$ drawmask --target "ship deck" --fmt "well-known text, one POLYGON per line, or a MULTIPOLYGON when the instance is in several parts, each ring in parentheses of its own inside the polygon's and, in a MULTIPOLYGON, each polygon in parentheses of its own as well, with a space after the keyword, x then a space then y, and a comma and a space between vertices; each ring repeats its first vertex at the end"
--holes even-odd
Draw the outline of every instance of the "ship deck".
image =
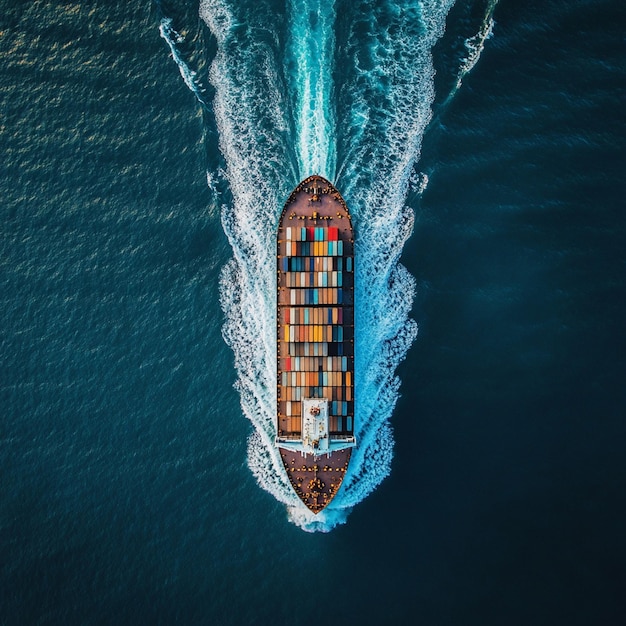
POLYGON ((339 192, 324 178, 313 176, 300 183, 291 195, 284 208, 278 232, 278 289, 277 348, 278 370, 277 443, 289 479, 296 493, 313 512, 317 513, 329 503, 341 485, 350 458, 354 429, 354 238, 349 211, 339 192), (303 401, 310 398, 328 402, 327 436, 324 449, 295 449, 305 438, 306 424, 303 432, 303 401))

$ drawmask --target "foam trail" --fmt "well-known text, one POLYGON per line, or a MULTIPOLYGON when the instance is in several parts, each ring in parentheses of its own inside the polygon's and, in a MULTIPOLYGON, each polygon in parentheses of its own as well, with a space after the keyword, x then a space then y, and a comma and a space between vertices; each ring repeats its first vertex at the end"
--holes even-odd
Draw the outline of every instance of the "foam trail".
POLYGON ((400 382, 394 372, 416 336, 417 326, 409 317, 416 281, 397 260, 413 227, 414 214, 404 203, 434 97, 431 49, 442 33, 452 0, 360 3, 337 0, 337 7, 319 0, 290 0, 285 61, 279 29, 255 26, 277 23, 273 8, 260 2, 250 3, 202 0, 199 13, 217 42, 217 52, 208 74, 215 91, 213 107, 225 169, 206 174, 214 187, 224 178, 232 194, 232 204, 222 207, 222 224, 233 249, 233 258, 222 271, 220 297, 226 320, 222 334, 234 352, 242 410, 255 428, 248 444, 248 464, 261 486, 286 505, 290 519, 306 531, 327 531, 345 521, 351 508, 368 495, 389 473, 394 448, 389 420, 398 397, 400 382), (282 204, 296 183, 309 173, 320 173, 335 181, 352 210, 357 231, 356 268, 356 434, 358 441, 341 491, 318 516, 307 509, 290 487, 274 442, 276 402, 275 231, 282 204), (335 24, 342 14, 353 29, 339 45, 335 40, 335 24), (339 62, 345 73, 339 88, 330 80, 339 62))
POLYGON ((204 99, 204 93, 205 89, 197 82, 197 73, 188 66, 178 49, 177 44, 184 43, 184 38, 172 27, 172 19, 166 17, 161 19, 159 30, 161 36, 167 43, 171 51, 172 56, 179 68, 180 73, 187 87, 193 92, 200 103, 206 106, 204 99))
POLYGON ((294 101, 299 178, 303 179, 312 174, 319 174, 331 180, 335 177, 336 150, 334 142, 335 128, 333 77, 335 39, 334 34, 335 12, 333 0, 289 0, 290 26, 286 73, 289 78, 289 87, 294 101))
POLYGON ((493 18, 493 14, 499 0, 489 0, 485 14, 478 32, 474 35, 466 39, 464 43, 467 54, 462 60, 460 65, 455 84, 443 103, 443 107, 447 106, 452 99, 461 87, 464 78, 477 64, 484 49, 486 41, 491 38, 495 23, 493 18))

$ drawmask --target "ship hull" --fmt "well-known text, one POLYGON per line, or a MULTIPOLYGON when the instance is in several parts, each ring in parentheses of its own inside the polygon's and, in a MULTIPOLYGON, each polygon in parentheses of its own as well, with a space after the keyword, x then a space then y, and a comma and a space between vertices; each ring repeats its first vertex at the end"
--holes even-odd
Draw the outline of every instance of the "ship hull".
POLYGON ((348 206, 333 185, 320 176, 311 176, 300 183, 290 196, 282 212, 278 229, 277 270, 277 432, 276 441, 289 482, 301 500, 313 513, 319 513, 335 497, 343 482, 356 441, 354 435, 354 234, 348 206))

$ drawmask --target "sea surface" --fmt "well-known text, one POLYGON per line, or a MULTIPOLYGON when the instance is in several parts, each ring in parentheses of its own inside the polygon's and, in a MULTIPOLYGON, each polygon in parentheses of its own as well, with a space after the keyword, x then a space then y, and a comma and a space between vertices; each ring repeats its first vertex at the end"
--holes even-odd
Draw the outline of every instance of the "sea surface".
POLYGON ((306 0, 0 1, 0 300, 0 625, 169 624, 249 625, 618 626, 626 620, 626 38, 626 6, 619 0, 306 0), (308 512, 289 488, 272 445, 275 402, 275 228, 283 203, 298 182, 314 172, 333 180, 351 208, 357 233, 356 452, 340 494, 319 517, 308 512))

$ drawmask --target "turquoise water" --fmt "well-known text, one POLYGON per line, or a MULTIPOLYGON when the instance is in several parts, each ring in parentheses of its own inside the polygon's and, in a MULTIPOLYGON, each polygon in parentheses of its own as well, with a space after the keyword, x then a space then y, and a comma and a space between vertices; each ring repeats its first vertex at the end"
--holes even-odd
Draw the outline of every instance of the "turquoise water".
POLYGON ((619 624, 624 612, 624 317, 624 87, 623 10, 618 2, 389 2, 291 2, 60 3, 4 3, 0 33, 3 161, 2 296, 0 408, 0 623, 5 624, 551 624, 619 624), (271 442, 274 401, 274 227, 284 200, 298 181, 314 171, 332 178, 351 206, 358 234, 358 425, 361 447, 341 500, 320 520, 306 516, 277 472, 271 442))

